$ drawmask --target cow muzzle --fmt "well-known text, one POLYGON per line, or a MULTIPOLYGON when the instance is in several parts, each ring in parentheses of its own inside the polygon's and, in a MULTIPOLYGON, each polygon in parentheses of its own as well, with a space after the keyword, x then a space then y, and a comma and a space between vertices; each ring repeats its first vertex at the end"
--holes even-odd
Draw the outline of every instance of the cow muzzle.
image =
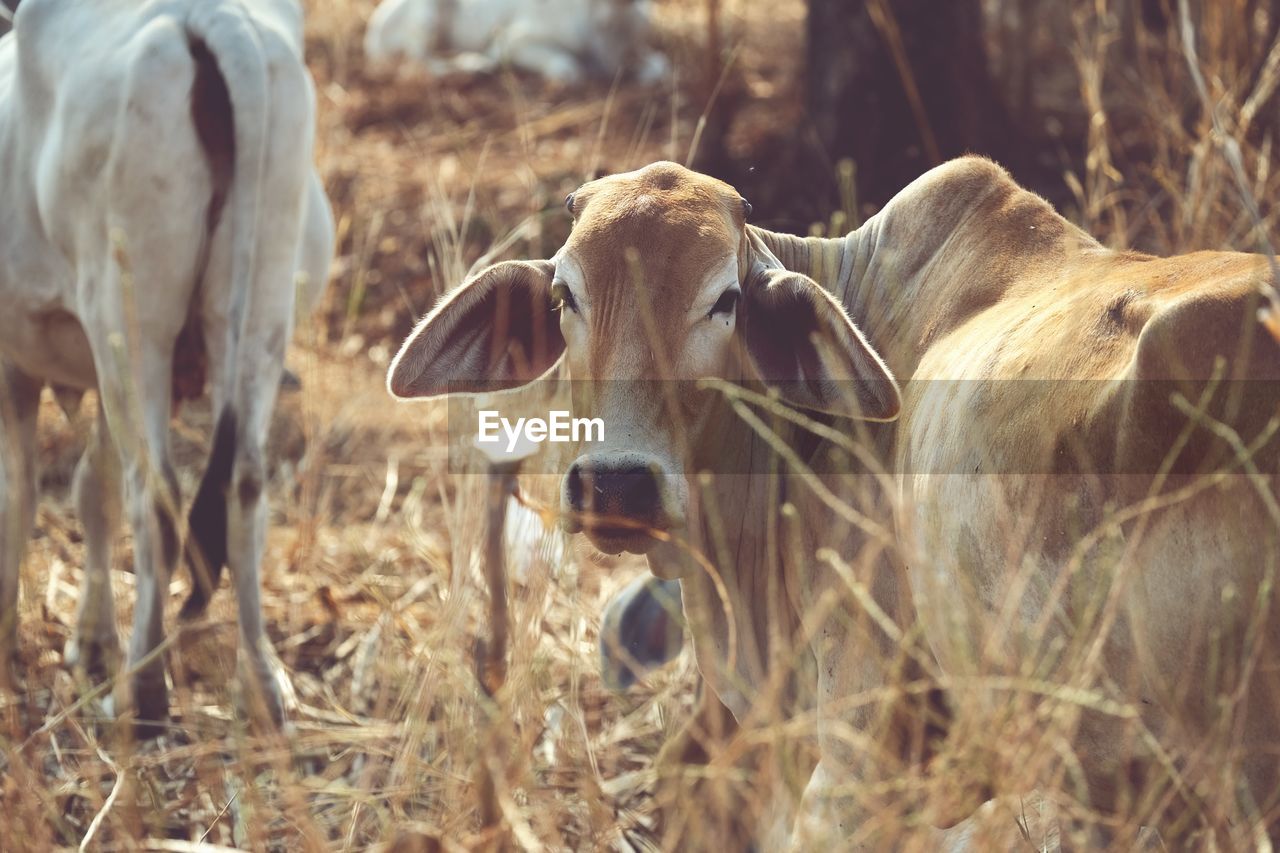
POLYGON ((647 454, 628 452, 604 452, 581 456, 571 466, 563 480, 562 501, 567 513, 569 532, 583 532, 598 550, 614 554, 625 551, 644 555, 660 541, 653 534, 669 531, 678 522, 670 508, 674 497, 671 493, 670 480, 658 459, 647 454))

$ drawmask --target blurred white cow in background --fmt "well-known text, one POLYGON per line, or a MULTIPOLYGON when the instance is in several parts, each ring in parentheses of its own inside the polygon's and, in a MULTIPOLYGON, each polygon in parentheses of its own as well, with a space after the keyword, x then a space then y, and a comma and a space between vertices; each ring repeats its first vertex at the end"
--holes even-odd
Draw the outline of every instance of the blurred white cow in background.
POLYGON ((118 648, 109 572, 118 523, 124 514, 132 529, 137 596, 127 662, 133 671, 129 698, 149 735, 169 716, 164 660, 158 655, 169 576, 179 557, 178 490, 170 452, 169 421, 175 403, 209 389, 217 424, 210 460, 192 507, 188 551, 197 582, 183 615, 201 613, 226 563, 238 595, 241 657, 270 714, 279 721, 283 711, 260 609, 259 574, 267 527, 265 443, 296 309, 314 305, 325 282, 334 239, 332 216, 311 160, 316 110, 311 80, 302 58, 302 13, 294 0, 132 0, 106 5, 69 0, 23 0, 10 33, 0 40, 0 305, 0 545, 0 685, 10 681, 8 666, 16 649, 19 566, 36 516, 36 428, 41 388, 46 384, 99 391, 99 419, 75 476, 74 499, 85 530, 86 564, 76 628, 66 659, 100 675, 112 667, 118 648))
POLYGON ((670 67, 665 56, 651 47, 651 0, 427 0, 384 0, 371 16, 365 38, 366 59, 375 65, 403 59, 423 65, 432 73, 487 72, 504 65, 538 74, 562 82, 579 82, 589 79, 609 81, 619 75, 650 83, 665 77, 670 67))

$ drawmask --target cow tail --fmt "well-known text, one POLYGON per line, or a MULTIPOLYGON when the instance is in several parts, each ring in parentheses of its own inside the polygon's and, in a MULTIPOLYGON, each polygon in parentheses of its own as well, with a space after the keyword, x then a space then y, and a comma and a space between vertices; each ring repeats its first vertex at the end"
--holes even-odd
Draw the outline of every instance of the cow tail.
POLYGON ((228 493, 237 456, 238 408, 243 385, 241 352, 253 306, 258 233, 262 212, 261 186, 266 167, 269 124, 268 68, 259 31, 239 3, 196 3, 187 20, 187 40, 197 64, 197 83, 193 91, 193 118, 214 175, 214 197, 210 206, 209 241, 221 215, 229 215, 231 257, 226 356, 222 374, 229 390, 217 417, 210 457, 189 513, 189 531, 185 555, 192 577, 192 590, 179 615, 186 620, 203 614, 216 588, 228 555, 228 493))

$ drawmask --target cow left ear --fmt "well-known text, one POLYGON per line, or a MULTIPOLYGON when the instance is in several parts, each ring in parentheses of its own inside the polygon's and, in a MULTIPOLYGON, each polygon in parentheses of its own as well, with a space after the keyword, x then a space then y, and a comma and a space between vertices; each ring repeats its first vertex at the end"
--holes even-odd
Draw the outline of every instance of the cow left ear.
POLYGON ((416 326, 391 364, 387 386, 394 398, 440 397, 447 394, 484 393, 524 385, 542 376, 557 362, 565 346, 550 291, 555 267, 551 261, 504 261, 485 269, 452 291, 416 326))
POLYGON ((762 381, 778 390, 785 401, 799 408, 863 420, 891 421, 897 418, 900 408, 899 389, 890 371, 834 298, 811 278, 788 270, 759 268, 751 275, 744 289, 743 335, 750 358, 762 381))

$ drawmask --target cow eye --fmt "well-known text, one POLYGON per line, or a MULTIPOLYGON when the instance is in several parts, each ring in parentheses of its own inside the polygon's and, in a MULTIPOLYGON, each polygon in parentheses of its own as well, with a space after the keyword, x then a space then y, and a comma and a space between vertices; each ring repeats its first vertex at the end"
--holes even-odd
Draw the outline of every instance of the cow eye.
POLYGON ((551 289, 551 295, 554 301, 554 310, 567 309, 575 313, 579 311, 569 286, 561 282, 555 282, 551 289))
POLYGON ((720 296, 708 315, 708 319, 718 314, 728 315, 732 315, 741 296, 741 291, 735 286, 724 291, 720 296))

